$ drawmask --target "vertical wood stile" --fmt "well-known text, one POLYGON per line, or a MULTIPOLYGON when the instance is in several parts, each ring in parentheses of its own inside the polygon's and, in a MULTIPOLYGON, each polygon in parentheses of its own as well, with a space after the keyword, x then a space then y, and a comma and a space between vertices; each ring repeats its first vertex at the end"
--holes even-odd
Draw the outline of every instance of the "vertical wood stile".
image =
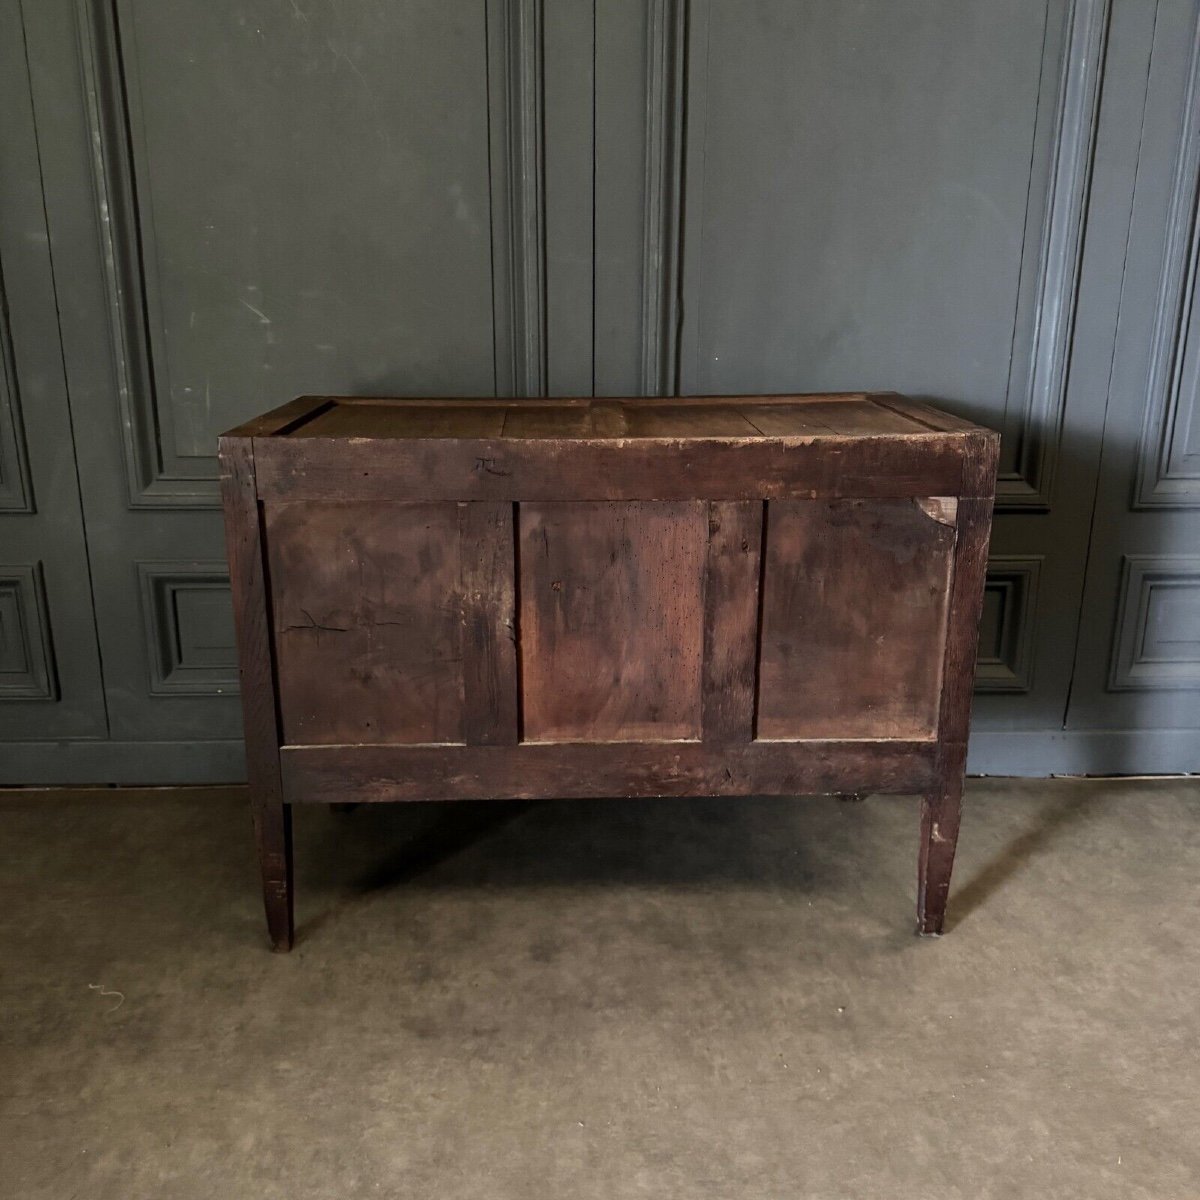
POLYGON ((463 734, 467 745, 516 745, 518 740, 518 700, 514 522, 512 503, 460 503, 459 508, 463 617, 461 646, 464 695, 463 734))
POLYGON ((256 839, 258 846, 269 935, 276 951, 292 948, 294 921, 292 878, 291 809, 283 801, 279 749, 280 730, 273 673, 262 536, 257 496, 252 439, 221 437, 219 447, 221 486, 239 658, 247 772, 256 839))
POLYGON ((704 741, 732 743, 752 741, 753 737, 759 605, 760 556, 764 503, 757 501, 713 501, 708 505, 709 531, 706 571, 702 689, 702 729, 704 741))
POLYGON ((935 787, 923 797, 918 868, 918 933, 936 935, 942 932, 959 828, 979 624, 981 618, 999 440, 991 434, 972 435, 972 444, 964 457, 963 496, 958 500, 956 548, 951 588, 938 727, 935 787))

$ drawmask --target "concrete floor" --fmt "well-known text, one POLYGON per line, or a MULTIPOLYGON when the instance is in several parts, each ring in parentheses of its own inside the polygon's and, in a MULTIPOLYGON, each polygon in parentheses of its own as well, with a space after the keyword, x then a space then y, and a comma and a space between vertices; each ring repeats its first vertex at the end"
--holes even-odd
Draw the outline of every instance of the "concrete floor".
POLYGON ((1200 782, 976 781, 970 788, 947 938, 912 937, 917 804, 907 799, 608 802, 302 809, 297 817, 300 944, 290 957, 266 951, 243 793, 238 790, 8 794, 0 801, 0 1196, 14 1200, 235 1200, 380 1197, 582 1200, 748 1198, 1197 1198, 1200 1183, 1200 782))

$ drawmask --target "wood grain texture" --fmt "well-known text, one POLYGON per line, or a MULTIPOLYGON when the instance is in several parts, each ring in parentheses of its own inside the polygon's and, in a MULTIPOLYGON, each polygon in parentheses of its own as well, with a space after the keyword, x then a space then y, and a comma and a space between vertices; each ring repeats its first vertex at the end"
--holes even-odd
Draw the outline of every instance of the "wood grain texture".
POLYGON ((741 500, 828 497, 895 497, 968 494, 963 487, 964 459, 970 447, 970 435, 930 433, 927 437, 734 438, 677 442, 652 439, 402 439, 260 438, 257 476, 263 500, 357 498, 365 500, 553 502, 563 500, 741 500))
POLYGON ((500 437, 504 426, 506 409, 469 402, 426 405, 339 404, 335 403, 296 428, 289 435, 294 438, 393 438, 500 437))
POLYGON ((453 504, 341 503, 267 505, 265 509, 283 739, 290 743, 322 744, 363 741, 458 742, 463 740, 464 686, 461 652, 461 604, 458 508, 453 504))
POLYGON ((322 803, 350 794, 362 801, 442 800, 508 798, 650 797, 700 795, 801 795, 838 792, 852 778, 862 790, 877 793, 925 792, 934 780, 934 743, 841 740, 709 746, 702 743, 525 744, 515 747, 356 746, 285 747, 282 752, 285 786, 289 801, 322 803))
POLYGON ((948 896, 960 825, 966 745, 949 747, 939 746, 933 787, 922 795, 918 865, 917 910, 918 914, 917 932, 923 936, 938 936, 943 932, 948 896))
POLYGON ((411 402, 303 401, 254 423, 255 437, 227 440, 222 453, 231 564, 245 682, 247 746, 269 924, 276 946, 291 944, 290 803, 439 799, 918 792, 923 796, 918 888, 919 931, 941 932, 953 863, 998 444, 995 434, 899 397, 848 395, 816 398, 411 402))
POLYGON ((987 499, 969 498, 958 501, 957 510, 957 549, 949 592, 949 618, 945 646, 944 682, 940 697, 938 730, 940 739, 947 744, 964 744, 968 735, 979 630, 987 565, 992 505, 987 499))
POLYGON ((831 737, 932 738, 937 729, 947 606, 955 530, 911 500, 770 502, 767 509, 757 737, 771 739, 831 737))
POLYGON ((516 745, 518 738, 518 685, 517 676, 514 519, 513 505, 473 503, 458 506, 461 547, 461 586, 463 610, 461 646, 464 691, 463 738, 468 745, 516 745))
POLYGON ((895 393, 874 393, 871 398, 878 404, 889 408, 936 432, 990 433, 974 423, 926 403, 895 393))
POLYGON ((529 741, 651 741, 699 737, 704 565, 708 535, 706 506, 698 503, 635 503, 569 503, 520 506, 520 642, 524 738, 529 741))
POLYGON ((229 438, 277 437, 289 435, 316 416, 336 406, 336 399, 317 396, 301 396, 253 418, 222 436, 229 438))
POLYGON ((264 574, 260 517, 256 494, 253 451, 250 439, 226 436, 219 440, 219 457, 221 488, 239 660, 247 774, 269 934, 275 950, 290 950, 294 936, 293 872, 290 807, 283 802, 279 755, 280 730, 274 689, 272 652, 264 574))
MULTIPOLYGON (((942 934, 958 837, 978 639, 987 564, 993 502, 987 498, 965 498, 957 502, 957 545, 949 596, 949 611, 938 725, 938 749, 935 786, 923 796, 918 871, 918 933, 929 937, 942 934)), ((975 488, 994 483, 1000 440, 994 436, 974 435, 975 451, 968 463, 968 474, 975 488)))
POLYGON ((753 739, 756 683, 760 559, 764 505, 760 502, 714 502, 708 505, 709 532, 705 584, 704 652, 702 686, 702 729, 705 742, 748 742, 753 739))

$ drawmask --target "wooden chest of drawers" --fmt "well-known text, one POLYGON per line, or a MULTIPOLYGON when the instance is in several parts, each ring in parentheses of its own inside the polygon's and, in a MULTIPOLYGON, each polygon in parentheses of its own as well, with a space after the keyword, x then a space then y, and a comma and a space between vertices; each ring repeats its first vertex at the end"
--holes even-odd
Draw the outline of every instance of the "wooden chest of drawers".
POLYGON ((276 949, 290 948, 293 936, 290 807, 293 803, 479 798, 908 792, 924 796, 918 879, 919 932, 940 933, 957 835, 974 661, 998 449, 995 433, 892 394, 658 400, 406 400, 301 398, 221 438, 222 485, 241 662, 247 760, 270 936, 276 949))

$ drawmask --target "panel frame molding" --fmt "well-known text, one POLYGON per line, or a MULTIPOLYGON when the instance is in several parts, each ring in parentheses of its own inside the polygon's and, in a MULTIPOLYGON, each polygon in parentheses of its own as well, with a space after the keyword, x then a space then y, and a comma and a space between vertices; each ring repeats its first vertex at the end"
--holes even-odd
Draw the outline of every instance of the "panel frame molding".
POLYGON ((36 511, 22 410, 21 395, 14 350, 8 300, 2 264, 0 264, 0 512, 31 515, 36 511))
MULTIPOLYGON (((1054 132, 1050 149, 1051 166, 1037 247, 1037 273, 1029 358, 1012 363, 1004 406, 1004 424, 1009 431, 1015 396, 1019 398, 1014 466, 1001 469, 997 477, 996 512, 1048 512, 1051 506, 1065 412, 1077 296, 1112 0, 1070 0, 1065 16, 1066 31, 1054 113, 1054 132)), ((1014 334, 1019 330, 1022 315, 1019 307, 1014 319, 1014 334)), ((1030 268, 1023 255, 1021 275, 1030 268)))
POLYGON ((240 689, 236 652, 228 668, 188 666, 171 648, 180 645, 175 593, 186 588, 230 591, 229 566, 222 560, 139 560, 135 563, 142 605, 142 623, 145 640, 149 693, 159 697, 196 696, 238 696, 240 689))
MULTIPOLYGON (((128 506, 132 509, 215 509, 219 507, 216 455, 196 457, 196 467, 183 467, 163 453, 170 415, 163 412, 151 333, 153 301, 146 273, 155 253, 139 193, 134 142, 136 79, 122 53, 121 7, 117 0, 74 0, 79 60, 92 156, 91 173, 101 250, 113 380, 124 449, 128 506)), ((547 383, 544 98, 544 0, 486 0, 493 291, 494 378, 497 395, 545 395, 547 383)))
POLYGON ((1044 555, 993 555, 988 558, 985 592, 999 587, 1004 595, 1000 629, 997 641, 1001 653, 993 656, 977 658, 974 690, 978 694, 1026 694, 1032 690, 1034 675, 1034 653, 1041 571, 1044 555))
POLYGON ((43 565, 40 561, 33 563, 0 565, 0 595, 7 593, 13 597, 15 610, 19 619, 27 668, 23 676, 6 681, 0 674, 0 701, 56 701, 60 699, 61 691, 53 649, 43 565))
MULTIPOLYGON (((1181 418, 1185 364, 1191 323, 1199 315, 1194 305, 1195 290, 1200 284, 1200 13, 1192 40, 1179 143, 1169 199, 1146 388, 1148 399, 1137 451, 1132 509, 1141 510, 1200 508, 1200 460, 1193 469, 1179 468, 1178 460, 1187 456, 1179 448, 1187 433, 1181 418)), ((1200 393, 1192 395, 1193 419, 1200 420, 1200 393)))
POLYGON ((125 453, 127 504, 131 509, 214 509, 219 507, 216 453, 195 460, 207 466, 184 471, 168 462, 163 452, 164 427, 151 341, 151 313, 145 266, 153 248, 146 245, 135 167, 130 79, 122 51, 119 10, 115 0, 74 0, 82 85, 92 154, 91 173, 102 262, 113 379, 125 453))
POLYGON ((1178 555, 1126 554, 1122 560, 1118 607, 1108 682, 1110 691, 1151 691, 1200 690, 1200 662, 1159 663, 1155 665, 1141 657, 1152 594, 1155 587, 1185 581, 1200 592, 1200 556, 1178 555))
POLYGON ((687 93, 687 50, 690 0, 646 0, 646 102, 641 314, 641 384, 644 395, 672 395, 679 391, 678 361, 683 210, 683 163, 687 93))
MULTIPOLYGON (((1045 80, 1051 65, 1043 52, 1044 91, 1054 102, 1040 100, 1036 126, 1053 121, 1048 150, 1050 166, 1044 206, 1026 214, 1026 248, 1022 256, 1017 308, 1014 314, 1014 345, 1027 322, 1029 351, 1013 358, 1004 394, 1004 423, 1009 441, 1017 439, 1011 466, 998 472, 996 512, 1045 513, 1051 509, 1066 405, 1077 296, 1106 52, 1113 0, 1068 0, 1065 9, 1061 60, 1056 82, 1045 80)), ((647 146, 671 147, 671 131, 679 131, 678 168, 671 153, 662 150, 657 168, 647 167, 647 234, 644 251, 644 383, 649 391, 660 378, 662 360, 674 360, 669 390, 678 394, 688 373, 679 359, 695 352, 695 320, 684 314, 686 275, 699 269, 695 251, 687 247, 688 212, 701 210, 704 198, 687 194, 703 183, 693 150, 703 139, 707 65, 695 58, 707 43, 708 0, 649 0, 656 11, 675 13, 674 24, 663 17, 647 20, 650 71, 658 67, 660 78, 649 80, 649 95, 666 97, 647 105, 647 146), (658 252, 656 215, 677 174, 679 180, 670 223, 671 254, 658 252), (662 49, 674 36, 683 48, 675 76, 667 83, 660 75, 675 60, 662 49)))
POLYGON ((486 0, 493 288, 494 364, 496 396, 545 396, 548 374, 544 103, 545 97, 544 44, 544 0, 486 0))

